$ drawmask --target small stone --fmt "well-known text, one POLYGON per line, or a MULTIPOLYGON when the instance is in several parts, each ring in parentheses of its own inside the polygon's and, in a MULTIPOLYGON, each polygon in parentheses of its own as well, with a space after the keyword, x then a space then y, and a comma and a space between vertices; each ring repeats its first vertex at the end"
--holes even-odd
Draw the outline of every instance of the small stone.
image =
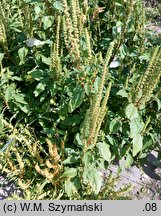
POLYGON ((0 198, 2 200, 1 198, 5 198, 8 197, 9 194, 8 193, 6 190, 0 189, 0 198))

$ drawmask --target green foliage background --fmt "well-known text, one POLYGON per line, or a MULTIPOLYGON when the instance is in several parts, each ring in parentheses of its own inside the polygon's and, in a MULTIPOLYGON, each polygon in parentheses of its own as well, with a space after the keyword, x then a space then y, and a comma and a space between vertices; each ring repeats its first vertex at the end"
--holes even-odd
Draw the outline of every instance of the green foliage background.
POLYGON ((146 157, 147 153, 153 149, 160 152, 159 140, 161 139, 161 117, 160 113, 161 105, 161 85, 160 81, 161 71, 161 51, 158 38, 152 36, 145 31, 145 16, 141 0, 85 1, 72 0, 68 1, 42 0, 33 1, 25 0, 2 0, 0 4, 0 64, 1 70, 0 93, 0 112, 1 170, 17 181, 20 187, 25 191, 25 199, 118 199, 129 187, 124 188, 116 192, 114 186, 116 179, 109 178, 106 184, 102 186, 103 180, 98 170, 107 169, 109 164, 120 159, 120 165, 122 169, 131 166, 134 161, 146 157), (32 39, 41 41, 32 46, 32 39))

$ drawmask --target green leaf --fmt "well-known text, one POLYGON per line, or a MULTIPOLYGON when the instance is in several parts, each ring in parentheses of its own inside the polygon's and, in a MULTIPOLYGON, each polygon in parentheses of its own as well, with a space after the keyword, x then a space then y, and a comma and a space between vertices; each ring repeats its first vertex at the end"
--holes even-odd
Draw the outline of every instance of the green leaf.
POLYGON ((7 102, 13 98, 13 94, 15 93, 15 89, 16 87, 15 83, 10 84, 12 85, 7 86, 7 88, 5 94, 5 99, 7 102))
POLYGON ((78 152, 73 149, 69 148, 65 148, 64 151, 65 155, 67 155, 67 158, 61 163, 64 164, 72 164, 76 162, 80 157, 80 156, 79 152, 78 152))
POLYGON ((4 53, 0 53, 0 63, 1 63, 4 57, 4 53))
POLYGON ((41 9, 38 5, 35 5, 35 9, 34 7, 36 15, 39 15, 40 14, 42 10, 41 9))
POLYGON ((143 149, 141 150, 149 149, 154 143, 154 142, 151 136, 144 136, 143 143, 143 149))
POLYGON ((74 181, 73 183, 70 179, 66 179, 65 182, 65 192, 67 195, 67 196, 71 198, 76 192, 77 194, 77 190, 75 186, 74 181))
POLYGON ((42 20, 44 29, 45 30, 51 27, 53 23, 53 17, 51 16, 43 16, 42 20))
POLYGON ((22 81, 22 78, 17 76, 12 76, 11 80, 22 81))
POLYGON ((12 97, 12 89, 8 88, 7 87, 5 94, 5 100, 8 102, 12 97))
POLYGON ((102 184, 102 180, 103 180, 101 176, 98 172, 97 170, 93 170, 93 172, 92 185, 90 186, 93 186, 95 193, 98 194, 101 188, 102 184))
POLYGON ((90 91, 91 93, 90 85, 87 83, 85 83, 84 88, 85 92, 89 97, 90 91))
POLYGON ((51 60, 49 56, 48 58, 42 55, 42 62, 46 64, 46 65, 50 65, 51 64, 51 60))
POLYGON ((59 11, 63 11, 63 7, 64 8, 62 3, 60 1, 56 1, 53 5, 55 9, 59 11))
POLYGON ((127 33, 135 32, 134 31, 134 27, 133 22, 134 22, 133 18, 132 18, 128 20, 127 23, 127 33))
POLYGON ((83 144, 79 133, 77 133, 75 137, 75 142, 77 146, 83 148, 85 146, 83 144))
POLYGON ((110 133, 114 133, 118 132, 118 131, 122 126, 121 122, 116 118, 114 119, 110 122, 110 124, 109 129, 110 133))
POLYGON ((66 169, 63 174, 62 177, 73 178, 77 175, 77 169, 75 168, 66 168, 66 169))
POLYGON ((94 165, 90 166, 89 166, 84 169, 83 175, 83 179, 84 183, 90 184, 90 185, 95 193, 98 194, 101 188, 102 184, 102 178, 100 174, 99 174, 97 169, 92 166, 94 165))
POLYGON ((126 116, 129 120, 131 120, 135 118, 139 117, 138 111, 136 107, 135 108, 134 104, 130 103, 132 104, 130 104, 125 108, 125 112, 126 116))
POLYGON ((121 59, 124 59, 127 54, 127 46, 124 44, 122 44, 120 48, 120 51, 121 59))
POLYGON ((144 123, 143 122, 140 118, 139 116, 138 118, 132 119, 129 124, 130 124, 130 137, 133 138, 137 136, 137 134, 138 134, 142 131, 144 127, 144 123))
POLYGON ((3 114, 0 114, 0 135, 3 131, 3 114))
POLYGON ((28 104, 25 100, 23 95, 16 93, 18 94, 14 94, 13 96, 16 102, 24 104, 28 104))
POLYGON ((63 125, 70 126, 75 127, 73 126, 79 125, 82 119, 80 115, 73 115, 75 116, 70 116, 66 117, 62 123, 63 125))
POLYGON ((131 154, 129 153, 127 153, 126 158, 125 162, 126 160, 126 168, 129 168, 133 163, 133 158, 131 154))
POLYGON ((158 98, 156 98, 156 100, 158 107, 158 112, 161 108, 161 100, 158 98))
POLYGON ((17 106, 18 107, 25 113, 28 113, 29 111, 28 106, 24 105, 22 105, 19 103, 15 103, 17 106))
POLYGON ((122 157, 119 161, 119 165, 122 171, 123 170, 126 168, 126 162, 125 157, 122 157))
POLYGON ((68 164, 72 164, 77 163, 75 162, 79 159, 79 155, 78 157, 75 153, 75 156, 74 154, 72 155, 71 155, 61 163, 65 165, 68 164))
POLYGON ((132 143, 133 141, 133 147, 132 152, 134 158, 142 149, 143 147, 143 137, 139 134, 134 137, 132 143))
POLYGON ((83 154, 82 161, 85 167, 88 167, 89 165, 92 160, 93 155, 92 155, 90 151, 87 151, 83 154))
POLYGON ((23 65, 25 62, 26 57, 28 53, 28 49, 24 47, 23 47, 18 50, 18 54, 20 59, 20 64, 18 65, 23 65))
POLYGON ((110 144, 114 146, 115 145, 115 141, 113 137, 109 135, 106 135, 106 137, 108 140, 110 144))
POLYGON ((36 87, 33 93, 34 93, 35 97, 39 96, 39 94, 45 90, 46 84, 41 82, 36 86, 36 87))
POLYGON ((71 113, 82 104, 84 97, 85 96, 83 88, 80 86, 78 86, 74 88, 72 97, 69 102, 68 107, 68 112, 71 113))
POLYGON ((109 162, 111 159, 111 153, 109 147, 109 145, 104 142, 100 142, 96 144, 96 145, 99 150, 100 156, 105 160, 109 162))
POLYGON ((115 94, 120 96, 123 97, 128 98, 128 93, 123 89, 120 90, 115 94))
POLYGON ((32 76, 32 78, 38 81, 39 81, 43 78, 44 74, 44 71, 40 70, 31 70, 33 71, 29 71, 27 74, 32 76))
POLYGON ((149 61, 151 56, 150 53, 145 53, 140 56, 139 57, 140 61, 142 62, 143 61, 147 61, 148 62, 149 61))

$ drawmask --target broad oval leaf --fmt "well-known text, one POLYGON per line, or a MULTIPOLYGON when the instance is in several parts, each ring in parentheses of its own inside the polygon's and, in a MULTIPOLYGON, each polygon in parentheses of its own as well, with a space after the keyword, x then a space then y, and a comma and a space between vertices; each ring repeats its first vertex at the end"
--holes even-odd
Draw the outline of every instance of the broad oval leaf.
POLYGON ((25 100, 23 95, 19 94, 14 94, 13 96, 16 102, 23 104, 28 104, 25 100))
POLYGON ((64 187, 65 185, 65 193, 66 193, 68 197, 72 197, 76 192, 77 194, 77 188, 75 186, 74 181, 73 183, 70 179, 66 179, 65 182, 64 187))
POLYGON ((93 175, 92 182, 91 181, 94 190, 96 194, 98 194, 101 188, 102 184, 102 180, 103 180, 101 176, 96 169, 93 171, 93 175))
POLYGON ((132 155, 129 153, 127 153, 126 160, 126 168, 128 168, 132 165, 134 160, 133 159, 132 155))
POLYGON ((42 19, 43 25, 45 30, 51 27, 53 23, 53 17, 51 16, 44 16, 42 19))
POLYGON ((158 112, 161 108, 161 100, 158 98, 156 98, 156 100, 158 107, 158 112))
POLYGON ((71 113, 82 104, 85 94, 84 93, 84 89, 80 86, 78 86, 74 88, 72 97, 70 101, 69 100, 68 108, 68 112, 71 113))
POLYGON ((75 168, 67 168, 64 172, 62 176, 62 177, 73 178, 77 175, 77 169, 75 168))
POLYGON ((0 53, 0 63, 1 63, 4 57, 4 53, 0 53))
POLYGON ((130 104, 125 108, 125 112, 126 116, 129 120, 133 120, 135 118, 139 117, 138 111, 136 107, 135 108, 134 104, 130 103, 132 104, 130 104))
POLYGON ((81 137, 79 133, 77 133, 75 137, 75 141, 74 139, 76 145, 79 147, 83 148, 84 147, 83 143, 81 139, 81 137))
POLYGON ((24 47, 23 47, 18 50, 18 54, 20 59, 20 65, 24 64, 25 63, 25 59, 28 53, 28 49, 24 47))
POLYGON ((51 63, 51 60, 49 56, 48 58, 42 55, 42 62, 48 65, 52 64, 51 63))
POLYGON ((1 112, 0 117, 0 135, 3 131, 3 114, 1 112))
POLYGON ((43 70, 37 69, 35 69, 26 73, 29 75, 34 79, 38 81, 39 81, 43 78, 44 74, 45 74, 43 70))
POLYGON ((142 149, 143 147, 143 137, 139 134, 134 137, 132 143, 133 141, 133 147, 132 152, 134 158, 142 149))
POLYGON ((92 165, 93 166, 89 166, 84 169, 83 176, 83 181, 88 184, 90 184, 90 185, 95 193, 98 194, 101 188, 102 184, 102 180, 103 180, 100 174, 99 174, 97 169, 92 165))
POLYGON ((110 133, 114 133, 118 132, 118 131, 122 126, 121 121, 120 123, 119 119, 116 118, 114 119, 110 122, 110 126, 109 127, 110 133))
POLYGON ((36 86, 36 87, 34 91, 34 93, 35 97, 39 96, 39 94, 45 90, 46 84, 41 82, 36 86))
POLYGON ((130 137, 133 138, 137 136, 143 129, 144 128, 144 124, 140 117, 137 117, 139 118, 132 119, 129 124, 130 124, 130 137))
POLYGON ((102 158, 107 161, 109 162, 111 159, 111 153, 109 147, 109 145, 104 142, 100 142, 96 144, 97 147, 102 158))
POLYGON ((60 10, 58 11, 63 11, 63 5, 60 1, 56 1, 53 5, 55 9, 60 10))
POLYGON ((120 90, 115 94, 120 96, 123 97, 128 98, 128 93, 123 89, 120 90))

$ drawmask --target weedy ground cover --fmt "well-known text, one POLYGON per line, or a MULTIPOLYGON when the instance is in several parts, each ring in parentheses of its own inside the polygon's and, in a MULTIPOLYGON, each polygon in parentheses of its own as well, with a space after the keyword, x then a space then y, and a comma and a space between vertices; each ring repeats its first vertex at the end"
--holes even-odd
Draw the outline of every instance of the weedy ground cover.
POLYGON ((145 13, 141 0, 126 1, 122 0, 104 1, 63 0, 59 1, 51 0, 1 0, 0 5, 0 67, 1 71, 0 92, 0 133, 1 149, 0 154, 1 170, 13 178, 24 191, 24 199, 121 199, 130 186, 126 186, 118 191, 114 189, 117 179, 110 176, 105 184, 98 170, 107 169, 109 164, 116 160, 120 160, 121 169, 131 166, 133 162, 146 157, 147 153, 153 149, 157 150, 160 159, 161 119, 160 111, 161 107, 161 85, 160 81, 161 71, 161 49, 157 38, 153 37, 145 31, 145 13))

